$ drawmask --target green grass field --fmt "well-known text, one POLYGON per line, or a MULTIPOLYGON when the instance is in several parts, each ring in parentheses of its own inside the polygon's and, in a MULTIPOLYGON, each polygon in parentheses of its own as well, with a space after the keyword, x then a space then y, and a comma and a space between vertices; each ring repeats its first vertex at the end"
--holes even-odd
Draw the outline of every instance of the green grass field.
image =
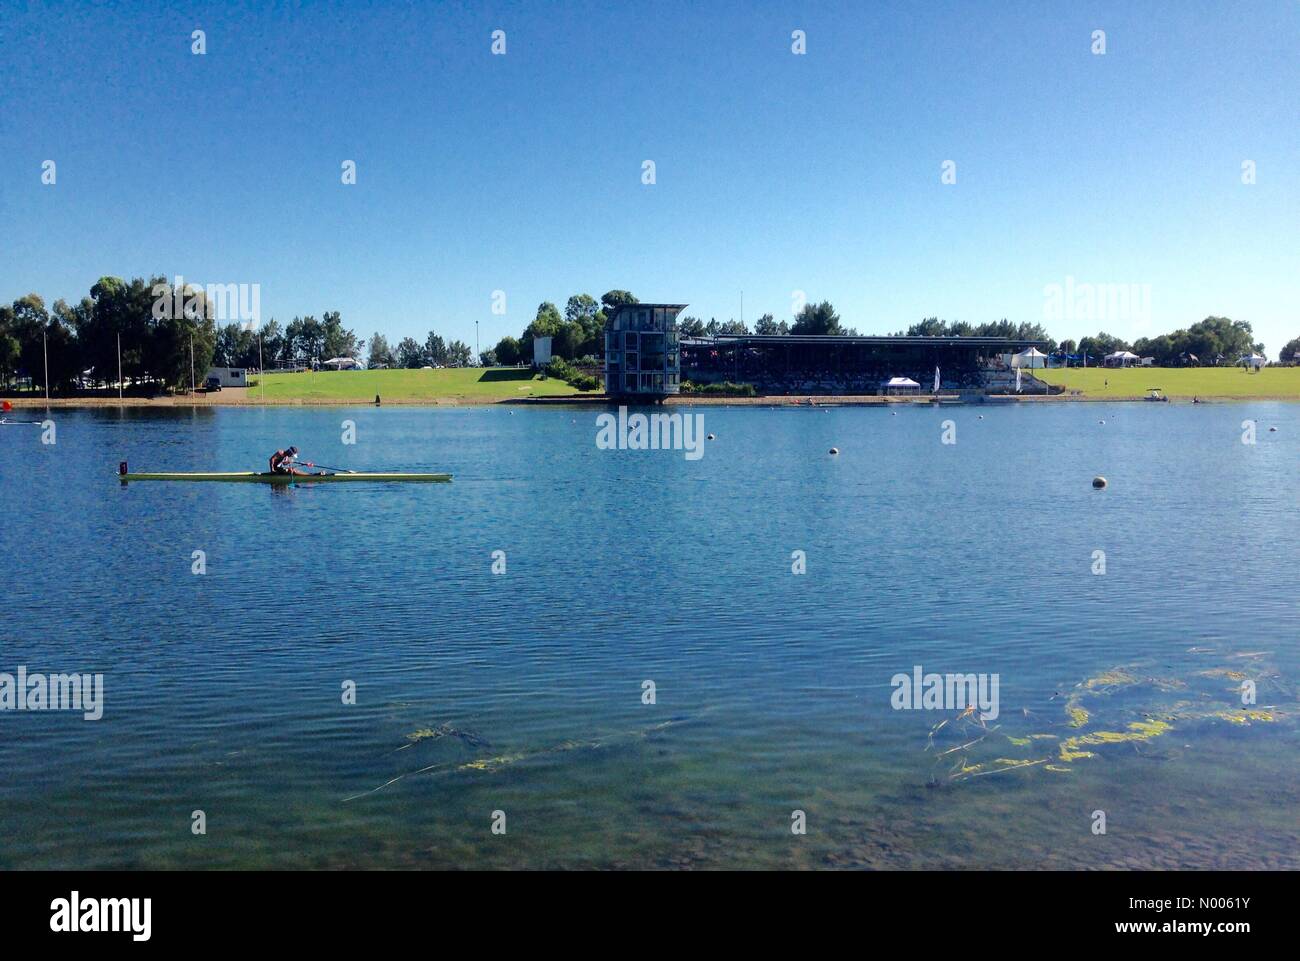
MULTIPOLYGON (((526 368, 459 368, 428 370, 389 369, 385 370, 337 371, 269 374, 265 376, 265 397, 267 401, 342 402, 372 402, 377 394, 385 401, 414 403, 452 400, 473 403, 487 403, 537 396, 565 396, 580 393, 565 382, 552 378, 542 379, 526 368)), ((255 403, 261 396, 261 389, 253 375, 247 399, 255 403)))
POLYGON ((1082 391, 1087 397, 1112 397, 1116 398, 1144 396, 1150 387, 1158 387, 1168 396, 1175 399, 1265 397, 1287 399, 1300 399, 1300 367, 1266 367, 1258 373, 1248 373, 1244 367, 1230 368, 1129 368, 1125 369, 1079 368, 1034 370, 1033 374, 1048 383, 1082 391))
MULTIPOLYGON (((580 393, 568 384, 553 378, 542 379, 526 368, 464 368, 460 369, 348 371, 266 375, 265 397, 268 402, 313 402, 328 403, 373 402, 376 393, 385 401, 412 403, 448 402, 487 403, 537 396, 568 396, 580 393)), ((1034 370, 1035 375, 1051 384, 1082 391, 1087 397, 1120 398, 1145 396, 1148 387, 1158 387, 1173 399, 1268 397, 1300 400, 1300 367, 1274 367, 1252 375, 1243 368, 1198 368, 1060 369, 1034 370)), ((255 376, 246 398, 255 404, 262 395, 255 376)))

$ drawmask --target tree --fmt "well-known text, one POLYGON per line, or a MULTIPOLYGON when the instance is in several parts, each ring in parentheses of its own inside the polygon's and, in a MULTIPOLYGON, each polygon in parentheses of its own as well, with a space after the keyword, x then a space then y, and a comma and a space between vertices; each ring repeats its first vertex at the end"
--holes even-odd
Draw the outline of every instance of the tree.
POLYGON ((10 329, 18 344, 17 368, 20 376, 30 377, 34 386, 43 383, 43 334, 49 323, 49 315, 42 298, 33 292, 12 302, 10 329))
POLYGON ((408 336, 403 338, 399 343, 396 354, 396 360, 397 366, 407 369, 418 369, 424 366, 424 352, 421 346, 415 339, 408 336))
POLYGON ((458 340, 454 340, 448 344, 447 350, 448 356, 449 366, 456 367, 466 367, 470 366, 473 354, 471 348, 466 344, 458 340))
POLYGON ((208 315, 205 302, 203 311, 196 317, 181 316, 161 319, 154 328, 151 349, 144 361, 144 374, 147 380, 160 380, 165 386, 175 389, 187 388, 200 385, 212 363, 217 337, 216 323, 208 315))
POLYGON ((567 321, 574 322, 579 322, 585 319, 594 317, 600 308, 600 304, 590 295, 584 293, 571 296, 567 301, 564 316, 567 321))
POLYGON ((355 357, 359 351, 359 342, 353 331, 345 329, 342 325, 340 312, 324 312, 320 326, 321 352, 326 359, 338 357, 355 357))
POLYGON ((494 350, 497 362, 504 366, 514 366, 518 364, 522 357, 520 342, 515 337, 505 336, 498 343, 494 350))
POLYGON ((260 358, 260 364, 274 366, 276 358, 280 357, 283 351, 284 337, 279 324, 273 318, 262 327, 260 334, 261 345, 260 358))
POLYGON ((1283 346, 1278 355, 1279 361, 1300 364, 1300 337, 1296 337, 1283 346))
POLYGON ((777 335, 786 335, 790 333, 790 327, 788 323, 784 321, 777 323, 772 314, 768 313, 762 316, 756 321, 754 329, 755 334, 768 336, 777 335))
POLYGON ((582 331, 581 341, 575 352, 576 356, 595 355, 602 355, 604 350, 604 331, 607 318, 603 310, 598 310, 589 317, 580 318, 577 322, 580 326, 582 331))
POLYGON ((385 336, 376 332, 369 341, 367 367, 373 369, 394 366, 394 356, 385 336))
POLYGON ((791 329, 792 334, 833 335, 841 335, 843 331, 840 318, 829 301, 824 301, 816 305, 806 304, 796 317, 791 329))
POLYGON ((315 359, 329 359, 322 356, 324 341, 323 331, 320 323, 312 315, 304 318, 295 317, 286 327, 283 359, 292 363, 305 363, 315 359))
POLYGON ((484 367, 493 367, 498 366, 498 359, 495 350, 490 349, 480 353, 480 365, 484 367))
POLYGON ((17 365, 20 347, 17 337, 14 331, 14 317, 12 308, 8 305, 0 305, 0 386, 6 386, 12 373, 17 365))
POLYGON ((218 366, 239 367, 252 367, 258 365, 258 350, 257 335, 254 330, 242 324, 232 323, 223 326, 217 330, 213 364, 218 366))
POLYGON ((693 337, 703 337, 706 333, 706 326, 700 319, 693 316, 687 316, 679 319, 678 324, 678 328, 680 336, 693 337))
POLYGON ((1100 331, 1097 335, 1082 337, 1079 342, 1079 350, 1093 358, 1100 359, 1111 353, 1130 350, 1131 344, 1117 337, 1100 331))
POLYGON ((562 321, 558 331, 553 337, 552 354, 568 360, 574 360, 579 356, 588 338, 587 332, 579 321, 562 321))
POLYGON ((120 278, 104 276, 92 286, 90 293, 91 309, 80 319, 76 333, 81 346, 83 361, 92 372, 92 380, 105 385, 116 379, 117 336, 126 328, 127 296, 126 285, 120 278))
POLYGON ((88 307, 88 301, 84 300, 74 308, 61 299, 55 302, 46 331, 48 344, 48 366, 50 386, 53 390, 66 391, 74 389, 80 372, 80 346, 75 333, 79 323, 79 313, 88 307))
POLYGON ((442 338, 431 330, 426 338, 423 351, 427 363, 438 366, 446 366, 448 361, 446 344, 442 338))
POLYGON ((946 322, 936 317, 929 317, 916 324, 911 325, 906 332, 906 336, 946 336, 950 333, 946 322))
POLYGON ((601 302, 606 309, 606 313, 612 313, 614 309, 622 305, 639 303, 639 301, 630 291, 614 289, 606 292, 601 298, 601 302))
POLYGON ((520 339, 521 359, 525 361, 530 360, 533 355, 533 342, 535 338, 549 336, 553 338, 560 333, 564 321, 555 305, 550 302, 544 302, 539 305, 534 319, 525 330, 520 339))

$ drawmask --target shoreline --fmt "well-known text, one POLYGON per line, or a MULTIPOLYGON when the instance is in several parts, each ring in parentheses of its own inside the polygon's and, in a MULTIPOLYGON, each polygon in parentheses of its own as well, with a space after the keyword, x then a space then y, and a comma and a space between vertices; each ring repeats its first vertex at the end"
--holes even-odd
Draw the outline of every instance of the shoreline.
MULTIPOLYGON (((1080 394, 1036 395, 925 395, 911 396, 841 395, 810 395, 793 395, 772 395, 748 397, 717 395, 673 395, 666 398, 663 406, 756 406, 760 407, 875 406, 954 406, 1062 403, 1149 403, 1145 396, 1091 396, 1080 394)), ((78 408, 177 407, 269 408, 276 407, 375 407, 373 401, 362 399, 323 399, 281 398, 255 399, 201 395, 176 395, 172 396, 108 398, 99 397, 45 398, 4 397, 18 410, 78 408)), ((519 406, 529 407, 652 406, 631 404, 625 399, 576 394, 547 397, 506 398, 491 400, 450 396, 383 400, 380 407, 415 407, 419 408, 519 406)), ((1201 403, 1284 402, 1295 403, 1298 397, 1277 395, 1206 395, 1197 395, 1201 403)), ((1193 404, 1191 398, 1170 397, 1169 404, 1193 404)))

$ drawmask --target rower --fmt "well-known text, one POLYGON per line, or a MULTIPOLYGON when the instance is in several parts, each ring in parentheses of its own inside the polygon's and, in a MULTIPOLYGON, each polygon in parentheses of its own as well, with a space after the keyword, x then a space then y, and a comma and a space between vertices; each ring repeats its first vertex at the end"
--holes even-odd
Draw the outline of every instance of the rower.
POLYGON ((293 463, 299 453, 295 445, 282 450, 278 450, 271 456, 269 461, 271 473, 301 475, 307 472, 295 470, 293 463))

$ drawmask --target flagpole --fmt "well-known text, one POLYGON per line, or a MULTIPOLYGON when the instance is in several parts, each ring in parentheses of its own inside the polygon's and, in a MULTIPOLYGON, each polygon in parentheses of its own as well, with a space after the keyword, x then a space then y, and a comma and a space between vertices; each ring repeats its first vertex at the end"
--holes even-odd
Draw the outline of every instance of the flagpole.
POLYGON ((47 332, 43 330, 43 349, 44 371, 44 376, 45 398, 48 403, 49 397, 48 353, 47 340, 47 332))
POLYGON ((123 388, 122 369, 121 358, 120 335, 120 331, 117 335, 117 354, 119 389, 119 400, 123 400, 123 388))

